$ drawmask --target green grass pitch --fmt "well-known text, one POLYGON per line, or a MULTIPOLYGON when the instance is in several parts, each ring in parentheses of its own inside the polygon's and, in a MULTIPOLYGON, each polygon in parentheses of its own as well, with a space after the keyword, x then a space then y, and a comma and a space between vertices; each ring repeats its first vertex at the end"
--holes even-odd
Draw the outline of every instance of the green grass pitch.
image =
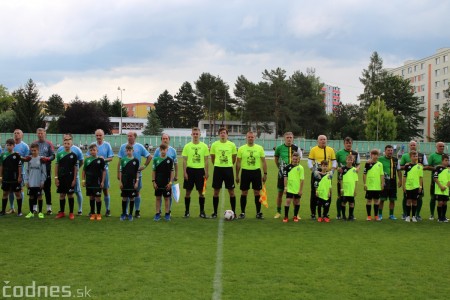
MULTIPOLYGON (((67 218, 58 221, 52 217, 29 219, 8 216, 0 217, 1 237, 0 241, 2 298, 12 294, 13 289, 20 294, 21 287, 31 285, 70 289, 71 296, 84 295, 80 291, 88 291, 91 299, 311 299, 448 299, 450 295, 449 276, 450 246, 449 225, 429 220, 429 196, 427 192, 422 210, 423 222, 407 223, 401 220, 365 221, 365 202, 363 198, 361 173, 355 213, 357 219, 354 223, 336 220, 335 195, 330 212, 333 221, 328 224, 309 221, 309 171, 306 167, 305 193, 302 200, 300 213, 302 220, 298 223, 282 223, 281 219, 275 219, 276 169, 273 160, 268 160, 268 189, 269 209, 263 208, 264 220, 256 220, 253 193, 249 192, 246 220, 228 221, 198 218, 198 193, 193 192, 191 204, 191 218, 184 220, 184 191, 180 203, 174 205, 172 222, 154 222, 152 218, 155 211, 150 168, 144 171, 144 186, 142 193, 141 220, 119 222, 120 202, 118 184, 115 177, 117 162, 117 158, 110 164, 112 213, 113 217, 91 222, 86 215, 89 210, 89 201, 84 197, 84 216, 71 221, 67 218)), ((212 214, 212 192, 209 179, 206 197, 206 212, 212 214)), ((220 213, 229 208, 229 194, 221 194, 220 213)), ((53 193, 53 211, 59 208, 58 196, 53 193)), ((425 174, 425 186, 428 193, 430 174, 427 170, 425 174)), ((24 200, 24 212, 28 214, 28 199, 24 200)), ((401 212, 399 200, 395 212, 398 218, 401 212)), ((238 213, 240 192, 236 189, 238 213)), ((337 179, 333 179, 334 192, 337 179)))

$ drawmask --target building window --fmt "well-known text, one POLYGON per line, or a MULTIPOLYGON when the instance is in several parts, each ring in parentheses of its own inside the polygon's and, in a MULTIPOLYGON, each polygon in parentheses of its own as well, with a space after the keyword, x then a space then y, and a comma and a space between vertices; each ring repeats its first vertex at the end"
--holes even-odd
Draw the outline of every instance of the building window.
POLYGON ((408 74, 412 73, 412 67, 409 67, 408 70, 408 74))
POLYGON ((442 73, 447 74, 448 72, 448 67, 446 67, 442 70, 445 71, 442 73))
POLYGON ((438 70, 435 70, 435 76, 439 76, 440 74, 440 69, 436 69, 438 70))
POLYGON ((438 88, 440 85, 440 81, 436 81, 435 84, 435 88, 438 88))
POLYGON ((421 68, 423 71, 424 67, 424 63, 421 63, 421 68))
POLYGON ((445 88, 447 88, 448 84, 448 79, 444 79, 443 82, 444 89, 445 88))
POLYGON ((439 105, 435 105, 435 111, 439 111, 439 105))
POLYGON ((150 106, 147 106, 146 109, 148 111, 152 110, 151 109, 150 106))
POLYGON ((435 60, 436 65, 439 65, 440 63, 440 57, 437 57, 435 60))
POLYGON ((425 91, 425 85, 423 85, 422 84, 421 89, 422 92, 425 91))
POLYGON ((401 72, 402 76, 404 76, 405 69, 404 71, 404 68, 401 72))
POLYGON ((439 100, 440 94, 441 93, 435 93, 435 99, 438 100, 439 100))
POLYGON ((443 61, 446 62, 448 61, 448 55, 444 55, 443 57, 443 61))
POLYGON ((425 103, 425 96, 421 96, 420 99, 422 104, 425 103))
POLYGON ((418 71, 417 70, 417 65, 415 65, 414 68, 414 72, 418 71))

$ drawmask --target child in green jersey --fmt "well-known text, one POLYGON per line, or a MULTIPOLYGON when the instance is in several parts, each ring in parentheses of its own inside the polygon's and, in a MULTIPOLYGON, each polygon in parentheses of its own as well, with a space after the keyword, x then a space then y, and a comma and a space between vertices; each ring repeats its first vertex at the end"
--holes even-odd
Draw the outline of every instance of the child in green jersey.
POLYGON ((90 220, 101 220, 101 208, 102 204, 101 199, 101 192, 104 187, 104 182, 106 177, 105 160, 101 157, 97 156, 98 152, 98 148, 96 144, 91 144, 89 147, 89 152, 90 156, 85 159, 82 174, 82 181, 83 187, 86 187, 86 194, 90 199, 90 220))
POLYGON ((299 163, 300 157, 298 153, 294 152, 292 155, 292 163, 284 167, 284 191, 286 195, 285 216, 283 220, 284 224, 288 222, 289 207, 293 199, 294 205, 294 213, 293 222, 299 222, 298 214, 300 207, 300 199, 303 193, 304 175, 304 169, 299 163))
POLYGON ((320 162, 321 171, 315 171, 314 176, 314 180, 315 194, 317 198, 318 210, 318 222, 330 222, 328 215, 331 203, 331 175, 328 171, 328 161, 324 160, 320 162), (321 211, 323 207, 323 213, 321 217, 321 211))
POLYGON ((132 145, 127 144, 125 148, 126 152, 126 156, 120 159, 119 177, 121 193, 122 201, 122 213, 119 220, 123 221, 127 219, 130 221, 134 220, 132 215, 134 207, 134 201, 136 196, 139 183, 139 177, 140 173, 139 168, 139 160, 133 156, 134 149, 132 145), (127 199, 129 199, 129 214, 126 213, 127 209, 127 199))
POLYGON ((409 153, 410 155, 411 163, 405 165, 404 175, 403 180, 403 190, 406 195, 407 202, 406 203, 406 215, 405 222, 417 222, 416 212, 417 208, 417 204, 419 197, 422 192, 423 184, 423 166, 418 163, 418 155, 417 151, 413 150, 409 153), (412 219, 410 216, 412 210, 412 219))
POLYGON ((376 149, 372 149, 370 155, 370 159, 366 162, 363 175, 364 189, 366 192, 366 203, 367 221, 371 221, 371 207, 373 201, 375 220, 377 221, 381 221, 378 214, 379 205, 381 193, 384 187, 384 176, 383 165, 378 161, 379 151, 376 149))
POLYGON ((438 222, 443 222, 447 223, 448 221, 446 217, 447 203, 449 198, 450 176, 450 172, 448 168, 449 162, 449 156, 446 154, 442 154, 442 161, 441 165, 436 167, 433 176, 435 186, 434 191, 435 198, 438 202, 438 208, 437 206, 438 216, 438 222))
POLYGON ((356 184, 358 180, 358 176, 357 169, 353 166, 354 162, 354 154, 348 154, 346 158, 346 166, 342 168, 342 171, 339 176, 339 184, 341 188, 340 192, 340 196, 342 197, 341 211, 342 215, 342 219, 345 220, 346 218, 346 203, 349 202, 349 215, 348 220, 353 222, 354 218, 354 209, 356 193, 356 184))

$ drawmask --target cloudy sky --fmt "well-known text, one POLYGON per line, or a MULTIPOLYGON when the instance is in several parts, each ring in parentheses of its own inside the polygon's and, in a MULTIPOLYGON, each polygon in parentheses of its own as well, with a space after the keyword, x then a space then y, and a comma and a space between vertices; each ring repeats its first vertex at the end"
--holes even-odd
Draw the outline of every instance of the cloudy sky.
POLYGON ((124 89, 123 102, 153 102, 166 88, 173 96, 184 81, 194 82, 203 71, 220 76, 232 87, 240 74, 252 81, 261 81, 261 71, 282 67, 289 75, 298 70, 305 72, 307 68, 314 68, 323 82, 340 87, 343 103, 355 102, 362 89, 359 79, 362 69, 367 67, 372 51, 378 51, 384 61, 384 67, 397 67, 409 59, 419 59, 433 54, 440 47, 450 47, 450 1, 429 2, 420 0, 399 1, 343 0, 296 0, 291 1, 247 0, 212 1, 204 0, 114 0, 107 1, 77 0, 0 0, 0 42, 0 84, 6 86, 10 92, 23 85, 30 77, 36 82, 44 101, 53 93, 60 94, 67 103, 76 97, 88 101, 101 98, 106 93, 111 100, 121 96, 117 86, 124 89))

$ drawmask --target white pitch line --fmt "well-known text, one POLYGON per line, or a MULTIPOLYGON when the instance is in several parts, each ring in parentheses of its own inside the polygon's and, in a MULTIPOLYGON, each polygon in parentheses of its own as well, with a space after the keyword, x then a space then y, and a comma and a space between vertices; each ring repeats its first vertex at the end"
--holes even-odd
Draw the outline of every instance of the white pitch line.
POLYGON ((224 219, 221 214, 224 208, 225 198, 225 189, 223 186, 222 191, 222 198, 218 200, 221 202, 220 209, 218 209, 218 214, 217 216, 219 224, 218 225, 217 246, 216 259, 216 264, 213 285, 213 293, 212 300, 220 300, 222 293, 222 278, 223 256, 223 236, 224 228, 223 230, 224 223, 224 219))

